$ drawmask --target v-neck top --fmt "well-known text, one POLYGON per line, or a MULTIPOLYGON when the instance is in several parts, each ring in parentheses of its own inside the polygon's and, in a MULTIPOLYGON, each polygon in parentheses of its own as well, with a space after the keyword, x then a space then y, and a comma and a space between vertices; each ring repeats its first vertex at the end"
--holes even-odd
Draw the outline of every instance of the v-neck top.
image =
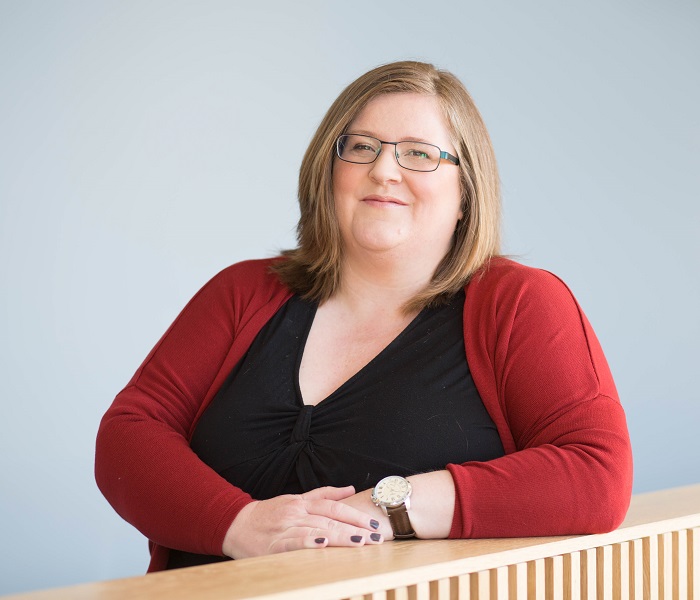
MULTIPOLYGON (((408 475, 445 468, 446 464, 489 460, 505 454, 497 429, 487 412, 472 379, 465 356, 463 321, 464 292, 458 293, 447 305, 424 309, 393 341, 353 376, 316 405, 305 405, 299 388, 299 369, 306 340, 318 306, 294 295, 261 330, 244 358, 238 363, 200 419, 190 444, 199 457, 229 482, 261 500, 284 494, 302 493, 321 486, 355 486, 357 491, 365 490, 387 475, 408 475)), ((170 567, 198 564, 202 561, 180 563, 180 552, 170 554, 170 567)))
MULTIPOLYGON (((456 494, 450 538, 475 538, 549 536, 607 532, 620 525, 626 513, 632 489, 633 460, 625 416, 608 364, 591 325, 568 287, 553 274, 502 258, 493 258, 466 284, 463 317, 463 343, 471 376, 486 408, 497 427, 506 455, 487 462, 448 463, 456 494)), ((216 275, 194 296, 146 358, 103 417, 97 437, 95 471, 98 487, 119 514, 151 540, 150 572, 166 569, 171 547, 205 555, 219 555, 230 524, 253 497, 220 476, 191 450, 190 442, 197 425, 235 366, 243 360, 256 337, 293 294, 269 269, 282 258, 237 262, 216 275)), ((316 431, 317 417, 333 404, 322 404, 312 410, 311 426, 317 458, 322 454, 316 431)), ((391 416, 392 426, 382 433, 388 437, 396 433, 400 416, 391 416)), ((232 426, 231 442, 241 446, 235 438, 241 426, 232 426)), ((349 476, 354 465, 346 465, 349 476)))

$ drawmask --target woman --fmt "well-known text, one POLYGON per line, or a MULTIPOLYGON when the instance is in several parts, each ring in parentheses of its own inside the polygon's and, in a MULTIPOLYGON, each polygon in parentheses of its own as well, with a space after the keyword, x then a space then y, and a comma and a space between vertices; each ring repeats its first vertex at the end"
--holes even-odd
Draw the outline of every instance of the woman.
POLYGON ((300 171, 298 247, 279 259, 242 262, 219 273, 189 303, 109 409, 98 433, 96 468, 97 484, 118 512, 151 539, 153 570, 304 548, 374 544, 395 538, 508 537, 603 532, 617 527, 625 515, 631 492, 632 462, 625 419, 608 366, 591 327, 566 286, 553 275, 499 257, 499 189, 496 165, 487 131, 468 93, 453 75, 419 62, 398 62, 373 69, 346 88, 330 108, 306 152, 300 171))

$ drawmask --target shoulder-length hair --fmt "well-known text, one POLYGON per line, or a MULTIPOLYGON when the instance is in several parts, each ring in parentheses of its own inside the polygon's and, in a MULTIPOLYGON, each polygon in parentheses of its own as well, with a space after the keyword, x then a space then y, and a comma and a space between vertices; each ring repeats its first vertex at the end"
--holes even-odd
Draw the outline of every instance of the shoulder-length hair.
POLYGON ((406 312, 441 303, 465 286, 473 274, 500 251, 500 188, 497 166, 490 138, 483 120, 466 88, 453 74, 422 62, 402 61, 380 66, 364 74, 345 88, 329 109, 308 146, 300 168, 298 195, 301 215, 297 228, 298 248, 282 252, 286 259, 276 263, 273 269, 289 288, 303 297, 321 303, 333 295, 340 285, 343 250, 332 190, 332 178, 336 139, 344 133, 368 102, 380 95, 396 93, 417 93, 436 97, 443 112, 459 160, 463 218, 458 222, 452 246, 438 266, 429 284, 405 305, 406 312))

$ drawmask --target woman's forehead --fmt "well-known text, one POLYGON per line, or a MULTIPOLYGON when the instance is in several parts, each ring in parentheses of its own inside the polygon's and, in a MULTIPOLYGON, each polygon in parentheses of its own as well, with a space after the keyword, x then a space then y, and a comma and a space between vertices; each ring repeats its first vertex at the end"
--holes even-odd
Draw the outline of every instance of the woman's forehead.
POLYGON ((424 141, 435 144, 449 144, 452 138, 439 102, 436 96, 413 93, 393 93, 377 96, 367 103, 348 127, 349 132, 366 134, 388 141, 399 141, 403 140, 424 141))

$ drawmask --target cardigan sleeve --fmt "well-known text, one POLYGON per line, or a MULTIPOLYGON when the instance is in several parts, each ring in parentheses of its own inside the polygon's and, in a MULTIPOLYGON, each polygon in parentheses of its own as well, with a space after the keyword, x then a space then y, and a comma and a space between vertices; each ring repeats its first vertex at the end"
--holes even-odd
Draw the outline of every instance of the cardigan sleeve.
POLYGON ((465 340, 467 357, 477 388, 501 435, 507 455, 489 462, 448 465, 456 486, 456 506, 450 538, 513 537, 597 533, 613 530, 622 522, 629 504, 632 484, 632 456, 626 421, 609 368, 593 330, 568 288, 552 274, 499 259, 481 279, 468 286, 465 307, 465 340))
POLYGON ((116 511, 157 545, 208 555, 221 555, 224 536, 235 516, 252 499, 248 494, 233 486, 202 462, 189 447, 189 436, 204 403, 212 398, 220 384, 222 374, 231 358, 231 349, 249 312, 250 298, 243 298, 236 286, 236 280, 247 275, 245 267, 234 266, 222 272, 203 287, 187 305, 145 360, 125 389, 120 392, 102 419, 97 436, 95 472, 99 488, 116 511))

